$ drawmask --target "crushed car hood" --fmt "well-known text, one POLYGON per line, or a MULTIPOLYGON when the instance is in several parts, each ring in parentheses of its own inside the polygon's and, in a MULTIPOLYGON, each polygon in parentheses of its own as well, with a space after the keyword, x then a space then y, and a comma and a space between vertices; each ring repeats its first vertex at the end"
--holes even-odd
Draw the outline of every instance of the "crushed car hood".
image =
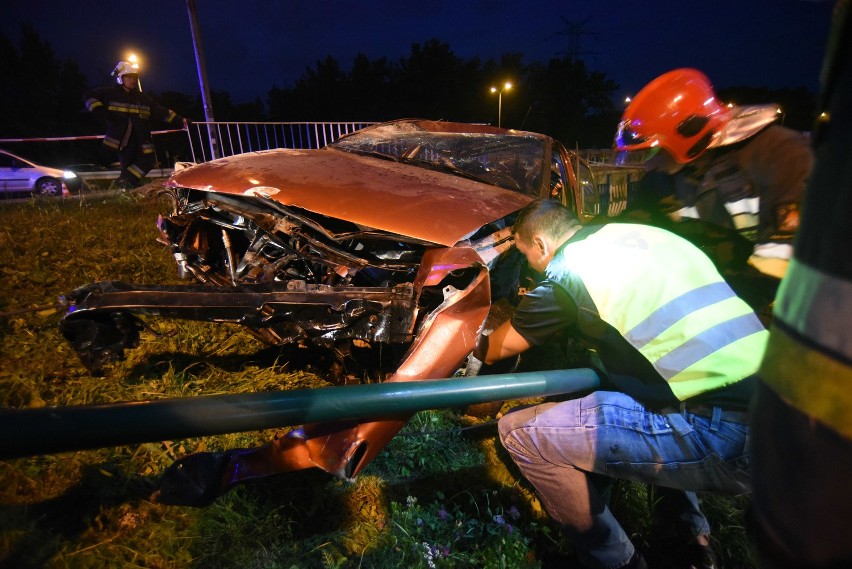
POLYGON ((302 150, 280 149, 245 154, 219 159, 174 173, 164 185, 220 193, 242 195, 264 195, 287 206, 293 206, 327 216, 346 220, 357 224, 450 247, 479 228, 527 205, 532 197, 484 183, 409 165, 328 148, 320 150, 302 150))

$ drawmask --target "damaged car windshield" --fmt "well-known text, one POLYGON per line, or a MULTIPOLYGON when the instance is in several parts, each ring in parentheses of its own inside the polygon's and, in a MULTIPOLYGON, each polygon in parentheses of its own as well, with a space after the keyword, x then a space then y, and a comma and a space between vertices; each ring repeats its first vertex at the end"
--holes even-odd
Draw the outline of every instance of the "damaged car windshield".
POLYGON ((478 133, 457 133, 410 131, 403 132, 381 129, 357 133, 335 142, 329 146, 345 151, 382 157, 399 162, 449 173, 476 180, 535 197, 539 195, 545 142, 533 136, 478 133))

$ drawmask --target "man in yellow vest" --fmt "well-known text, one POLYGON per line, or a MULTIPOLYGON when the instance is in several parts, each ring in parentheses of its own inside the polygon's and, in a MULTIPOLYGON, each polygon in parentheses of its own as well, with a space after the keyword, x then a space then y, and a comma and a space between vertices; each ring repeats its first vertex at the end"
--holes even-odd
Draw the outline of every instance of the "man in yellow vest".
POLYGON ((776 299, 770 341, 759 374, 751 427, 754 487, 750 527, 761 567, 768 569, 836 569, 852 567, 852 254, 848 248, 852 241, 852 57, 852 3, 846 0, 836 3, 832 33, 823 69, 820 108, 812 139, 816 160, 803 207, 802 225, 796 239, 795 252, 776 299))
POLYGON ((515 225, 515 244, 533 269, 545 273, 545 280, 522 299, 512 319, 480 339, 474 355, 486 363, 509 357, 562 335, 595 352, 604 388, 581 398, 539 405, 505 414, 498 423, 501 441, 527 479, 533 484, 550 516, 562 525, 582 563, 594 568, 639 567, 648 566, 612 514, 593 482, 597 475, 649 483, 667 490, 671 513, 685 528, 682 567, 715 567, 709 544, 710 527, 699 508, 695 490, 736 494, 750 491, 747 439, 749 429, 747 412, 756 372, 769 335, 749 306, 733 292, 707 257, 691 243, 667 231, 647 225, 619 224, 581 226, 572 211, 553 200, 539 200, 522 210, 515 225))

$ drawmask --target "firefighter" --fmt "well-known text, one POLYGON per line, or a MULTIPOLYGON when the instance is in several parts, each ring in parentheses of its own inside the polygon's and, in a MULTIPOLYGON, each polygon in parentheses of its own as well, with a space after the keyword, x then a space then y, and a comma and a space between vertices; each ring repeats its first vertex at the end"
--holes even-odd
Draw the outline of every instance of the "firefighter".
POLYGON ((117 151, 121 169, 120 174, 113 183, 114 187, 125 189, 134 188, 140 185, 142 179, 155 164, 155 156, 150 124, 151 118, 176 125, 182 125, 186 128, 187 121, 175 112, 160 105, 140 90, 138 66, 127 61, 119 61, 111 73, 117 83, 111 86, 92 89, 85 94, 85 107, 107 125, 103 145, 106 150, 117 151))
POLYGON ((751 426, 754 487, 749 528, 758 553, 759 566, 765 569, 838 569, 852 567, 852 360, 852 256, 847 248, 852 241, 852 64, 852 4, 845 0, 835 4, 831 35, 821 78, 820 110, 812 135, 816 161, 804 204, 801 230, 796 238, 795 253, 779 290, 766 356, 760 369, 751 426))
POLYGON ((681 68, 663 74, 646 85, 627 106, 617 130, 614 145, 618 151, 643 152, 646 173, 640 183, 641 200, 651 208, 661 210, 676 221, 696 218, 724 228, 735 230, 754 243, 750 262, 761 270, 780 277, 792 252, 792 241, 799 224, 799 209, 814 157, 807 141, 801 133, 777 124, 779 109, 773 105, 726 106, 719 101, 708 78, 697 69, 681 68))
POLYGON ((747 450, 748 408, 756 373, 768 334, 750 307, 735 294, 706 256, 688 241, 663 229, 641 224, 581 225, 572 211, 553 200, 539 200, 521 211, 515 226, 515 245, 533 269, 544 272, 547 278, 523 298, 512 318, 478 341, 474 356, 489 365, 561 336, 590 350, 602 380, 602 389, 581 398, 543 404, 507 413, 498 421, 501 441, 527 479, 534 485, 551 517, 562 525, 582 563, 594 568, 647 567, 644 560, 610 511, 598 487, 600 477, 643 481, 665 490, 669 526, 681 531, 668 543, 680 550, 671 554, 682 567, 713 568, 716 560, 709 543, 710 527, 699 508, 695 490, 737 494, 750 491, 747 450))

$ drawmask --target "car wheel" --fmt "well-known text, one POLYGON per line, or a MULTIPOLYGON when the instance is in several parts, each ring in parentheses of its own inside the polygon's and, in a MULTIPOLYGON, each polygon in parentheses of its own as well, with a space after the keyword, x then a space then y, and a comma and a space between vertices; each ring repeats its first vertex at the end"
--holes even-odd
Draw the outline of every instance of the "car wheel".
POLYGON ((53 196, 58 196, 62 194, 62 186, 61 182, 54 178, 43 178, 38 181, 36 185, 36 193, 40 195, 53 196))

